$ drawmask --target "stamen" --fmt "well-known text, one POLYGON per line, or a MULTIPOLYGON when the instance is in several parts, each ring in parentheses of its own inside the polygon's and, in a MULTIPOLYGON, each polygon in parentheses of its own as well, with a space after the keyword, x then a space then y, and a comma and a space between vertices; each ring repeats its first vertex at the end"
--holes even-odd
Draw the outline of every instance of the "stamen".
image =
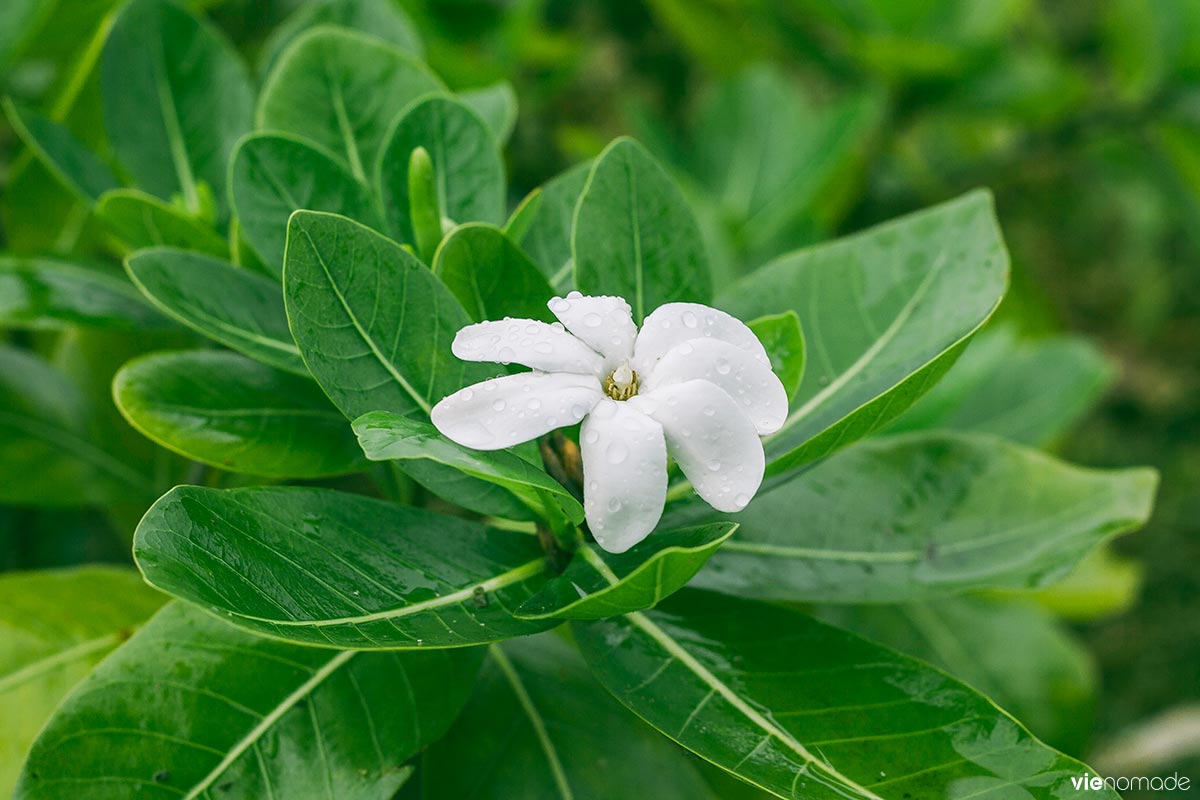
POLYGON ((627 400, 638 393, 638 374, 630 368, 627 362, 624 362, 607 377, 604 382, 604 391, 610 398, 620 401, 627 400))

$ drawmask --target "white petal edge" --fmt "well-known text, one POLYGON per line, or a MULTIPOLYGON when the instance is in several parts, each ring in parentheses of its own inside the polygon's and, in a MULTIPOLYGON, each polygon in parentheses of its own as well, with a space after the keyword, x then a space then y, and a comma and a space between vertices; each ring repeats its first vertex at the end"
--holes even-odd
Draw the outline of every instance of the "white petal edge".
POLYGON ((769 359, 760 341, 743 322, 724 312, 701 304, 689 303, 668 303, 656 309, 645 318, 635 345, 633 366, 642 375, 650 373, 656 365, 670 350, 688 340, 700 338, 711 338, 726 342, 749 352, 757 359, 768 365, 769 359))
POLYGON ((642 382, 643 392, 651 393, 657 388, 696 379, 706 380, 724 390, 750 419, 759 435, 766 435, 779 430, 788 414, 788 398, 786 390, 769 365, 762 362, 747 350, 714 338, 687 340, 668 351, 642 382))
POLYGON ((702 499, 719 511, 734 512, 745 509, 761 484, 765 468, 763 447, 752 422, 721 388, 705 380, 692 380, 666 386, 633 398, 629 402, 662 425, 670 453, 702 499))
POLYGON ((456 334, 451 350, 461 360, 521 364, 540 371, 585 374, 598 374, 604 365, 600 355, 560 326, 527 319, 507 319, 500 321, 487 321, 466 326, 456 334))
POLYGON ((531 372, 501 377, 469 386, 444 398, 431 410, 431 420, 442 434, 459 444, 476 450, 495 450, 510 447, 536 438, 555 429, 579 423, 603 396, 598 379, 591 375, 531 372))
POLYGON ((623 298, 614 296, 586 296, 573 291, 566 297, 555 297, 547 304, 550 310, 566 329, 594 350, 604 356, 607 370, 632 357, 638 330, 633 320, 630 306, 623 298))
POLYGON ((598 544, 609 553, 625 552, 653 531, 662 515, 667 488, 667 454, 663 429, 659 424, 626 402, 616 402, 605 397, 586 419, 581 429, 581 451, 584 480, 584 508, 589 527, 598 544))

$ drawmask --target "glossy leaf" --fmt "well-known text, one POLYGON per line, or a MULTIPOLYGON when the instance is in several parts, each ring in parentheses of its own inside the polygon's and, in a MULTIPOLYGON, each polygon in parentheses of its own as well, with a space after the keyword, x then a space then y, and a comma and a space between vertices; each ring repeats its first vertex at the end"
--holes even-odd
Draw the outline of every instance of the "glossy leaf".
POLYGON ((171 246, 200 252, 222 258, 228 258, 229 244, 210 227, 176 208, 140 191, 119 189, 108 192, 101 197, 95 211, 96 218, 131 250, 160 246, 171 246))
POLYGON ((512 85, 505 80, 491 85, 459 92, 458 97, 484 120, 496 141, 501 145, 507 142, 511 136, 518 118, 518 100, 512 85))
POLYGON ((801 384, 804 372, 806 355, 806 346, 799 318, 793 311, 762 317, 746 323, 763 345, 771 361, 772 369, 783 384, 789 397, 794 396, 801 384))
POLYGON ((458 299, 473 321, 498 320, 506 317, 552 321, 547 304, 555 292, 542 274, 529 258, 503 231, 490 225, 472 224, 458 226, 442 242, 433 260, 433 271, 458 299))
POLYGON ((576 651, 556 635, 549 633, 491 646, 470 699, 448 735, 425 751, 419 771, 425 798, 474 798, 478 800, 543 800, 547 798, 617 798, 625 797, 715 799, 686 757, 613 700, 593 679, 576 651))
POLYGON ((408 776, 402 762, 445 732, 468 695, 480 657, 472 651, 368 654, 299 647, 247 634, 183 603, 169 604, 71 693, 35 743, 16 793, 18 799, 112 798, 151 795, 252 798, 299 797, 332 800, 388 800, 408 776))
POLYGON ((39 730, 68 691, 163 603, 165 597, 146 586, 134 570, 101 566, 91 566, 0 575, 0 708, 5 709, 5 723, 0 728, 0 794, 10 796, 25 757, 39 730))
POLYGON ((575 207, 590 174, 592 162, 583 162, 572 167, 549 181, 541 187, 541 199, 528 231, 521 240, 521 246, 556 289, 560 290, 570 284, 572 265, 571 240, 575 207))
POLYGON ((549 581, 545 588, 522 605, 516 612, 521 618, 598 619, 653 607, 666 597, 682 588, 700 569, 737 528, 736 523, 724 522, 654 533, 626 552, 618 554, 604 553, 586 543, 581 545, 563 573, 549 581))
POLYGON ((0 326, 41 330, 60 330, 70 326, 98 327, 132 331, 173 327, 171 323, 147 304, 126 281, 103 272, 52 260, 0 255, 0 326))
POLYGON ((120 187, 120 183, 110 168, 85 146, 66 128, 31 110, 19 108, 7 98, 3 102, 4 110, 13 128, 34 155, 58 181, 84 203, 92 207, 104 192, 120 187))
POLYGON ((371 460, 429 460, 455 469, 465 474, 503 487, 532 509, 542 509, 550 498, 577 525, 584 519, 583 507, 567 489, 544 472, 510 450, 476 451, 457 444, 442 436, 432 424, 384 411, 370 412, 354 421, 354 428, 363 451, 371 460))
POLYGON ((230 169, 231 202, 245 238, 267 265, 277 274, 282 274, 288 219, 293 212, 302 209, 337 213, 376 228, 380 227, 373 199, 366 185, 356 179, 340 159, 301 138, 277 134, 255 134, 241 141, 234 154, 230 169))
POLYGON ((214 351, 152 353, 129 362, 114 377, 113 394, 117 405, 130 424, 156 442, 187 457, 228 471, 283 478, 315 478, 357 471, 367 467, 346 421, 313 382, 228 352, 214 351))
POLYGON ((497 143, 483 119, 463 102, 447 96, 434 96, 417 101, 406 109, 386 135, 375 171, 376 188, 382 200, 389 228, 404 242, 416 242, 412 220, 413 211, 409 195, 410 156, 417 147, 425 148, 431 160, 437 193, 439 217, 452 223, 481 222, 500 224, 504 221, 505 185, 504 171, 497 143))
POLYGON ((319 26, 332 25, 351 29, 380 38, 400 49, 419 57, 423 54, 423 47, 416 27, 400 5, 390 0, 318 0, 300 6, 272 32, 263 48, 263 73, 268 74, 288 45, 306 31, 319 26))
POLYGON ((139 251, 126 260, 126 268, 133 281, 163 312, 208 337, 268 365, 306 376, 307 372, 289 330, 280 285, 261 276, 233 266, 226 261, 201 254, 172 248, 153 248, 139 251))
POLYGON ((473 522, 330 490, 291 487, 218 490, 184 486, 171 490, 148 511, 136 534, 133 553, 150 584, 205 607, 236 624, 264 634, 316 646, 364 649, 397 649, 463 647, 536 632, 552 624, 515 619, 510 612, 545 584, 543 551, 534 535, 489 529, 473 522))
POLYGON ((1087 767, 1046 747, 982 695, 924 663, 879 646, 790 609, 716 595, 688 592, 671 597, 657 610, 587 623, 573 623, 575 638, 597 677, 614 695, 651 724, 692 751, 779 797, 812 800, 859 798, 966 798, 1011 789, 1036 800, 1094 797, 1116 800, 1115 792, 1076 792, 1069 779, 1084 774, 1087 767))
POLYGON ((235 142, 252 124, 253 91, 248 73, 230 43, 214 28, 168 0, 133 0, 119 13, 105 44, 100 66, 105 131, 117 157, 143 189, 165 200, 178 196, 192 214, 203 210, 202 182, 219 205, 224 203, 227 164, 235 142))
POLYGON ((427 413, 435 402, 463 386, 490 377, 487 366, 457 360, 450 352, 450 344, 457 331, 471 322, 456 299, 424 265, 394 242, 342 216, 299 211, 291 217, 284 280, 286 305, 292 333, 309 370, 333 401, 350 420, 370 411, 385 409, 402 414, 420 410, 427 413))
POLYGON ((928 433, 863 442, 758 497, 737 519, 742 527, 697 579, 700 585, 739 595, 814 602, 898 602, 979 587, 1039 587, 1065 576, 1080 559, 1106 539, 1143 525, 1150 512, 1158 479, 1153 469, 1096 470, 1077 467, 986 435, 928 433))
POLYGON ((320 26, 299 36, 282 54, 261 92, 256 113, 257 128, 291 133, 308 139, 343 158, 355 177, 365 182, 387 138, 392 121, 414 98, 443 89, 439 80, 417 59, 380 39, 346 29, 320 26))
POLYGON ((712 285, 708 262, 697 223, 679 188, 647 151, 635 141, 622 138, 612 143, 595 161, 577 205, 571 239, 575 287, 586 295, 618 295, 629 301, 636 322, 664 303, 680 301, 707 303, 711 300, 712 285))
POLYGON ((1008 260, 987 193, 978 192, 837 241, 787 255, 749 275, 718 302, 726 310, 743 320, 793 309, 801 319, 810 356, 804 378, 784 427, 768 441, 769 474, 776 474, 824 456, 880 428, 909 406, 949 368, 965 343, 994 310, 1007 285, 1008 260))

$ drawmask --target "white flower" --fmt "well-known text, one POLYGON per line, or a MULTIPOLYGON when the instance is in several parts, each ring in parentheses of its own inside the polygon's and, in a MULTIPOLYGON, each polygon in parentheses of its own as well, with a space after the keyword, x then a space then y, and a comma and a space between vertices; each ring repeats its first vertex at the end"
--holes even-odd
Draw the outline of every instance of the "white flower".
POLYGON ((463 360, 523 364, 534 371, 496 378, 462 389, 439 402, 432 410, 432 421, 443 434, 463 446, 483 450, 506 448, 583 421, 580 437, 586 520, 599 545, 611 552, 623 552, 649 535, 661 517, 666 497, 668 452, 702 498, 720 512, 743 510, 760 486, 764 471, 764 452, 759 436, 778 431, 787 415, 788 399, 761 343, 746 325, 722 311, 693 303, 668 303, 651 312, 638 332, 627 301, 618 297, 590 297, 573 292, 548 303, 559 323, 514 319, 477 323, 459 330, 451 349, 463 360))

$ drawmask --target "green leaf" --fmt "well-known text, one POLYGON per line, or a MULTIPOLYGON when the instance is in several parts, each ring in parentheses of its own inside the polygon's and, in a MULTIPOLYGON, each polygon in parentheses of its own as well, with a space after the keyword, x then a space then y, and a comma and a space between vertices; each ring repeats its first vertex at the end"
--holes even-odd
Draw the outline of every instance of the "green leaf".
POLYGON ((470 317, 475 321, 498 320, 508 317, 552 321, 547 305, 554 292, 540 271, 518 246, 501 230, 491 225, 473 223, 456 227, 439 247, 433 262, 433 271, 460 301, 470 317))
POLYGON ((615 702, 593 679, 577 653, 556 635, 550 633, 491 646, 470 699, 447 736, 430 747, 423 756, 420 772, 425 797, 485 800, 542 800, 546 798, 683 798, 709 800, 714 798, 686 757, 615 702))
POLYGON ((637 323, 661 304, 679 301, 707 303, 711 300, 712 285, 707 258, 695 218, 677 185, 641 145, 627 137, 614 141, 595 161, 576 208, 571 240, 575 288, 587 295, 619 295, 629 301, 637 323))
POLYGON ((821 618, 943 669, 987 696, 1024 723, 1036 736, 1054 747, 1073 753, 1085 750, 1094 722, 1096 675, 1090 655, 1050 613, 1027 601, 1004 601, 971 597, 954 597, 931 602, 881 606, 839 606, 820 610, 821 618))
POLYGON ((146 304, 128 282, 99 271, 52 260, 0 255, 0 326, 41 330, 60 330, 72 326, 88 326, 132 331, 171 328, 171 323, 146 304))
POLYGON ((548 494, 573 523, 580 524, 584 518, 583 508, 567 489, 544 472, 510 450, 476 451, 459 445, 442 436, 432 424, 384 411, 367 413, 356 420, 353 426, 362 449, 370 460, 428 460, 451 467, 465 474, 505 488, 532 509, 543 509, 545 502, 543 498, 548 494))
POLYGON ((139 251, 126 260, 127 271, 138 288, 168 315, 206 336, 266 364, 305 376, 309 375, 289 330, 280 285, 271 280, 231 265, 226 261, 201 254, 172 248, 152 248, 139 251))
POLYGON ((446 731, 468 695, 480 658, 472 651, 368 654, 298 647, 249 635, 182 603, 169 604, 88 677, 67 699, 35 743, 16 793, 17 800, 154 795, 261 798, 323 798, 327 800, 388 800, 408 776, 401 763, 446 731))
POLYGON ((422 147, 429 153, 436 182, 439 217, 453 223, 478 222, 503 223, 505 216, 505 182, 503 165, 497 144, 486 124, 469 106, 449 96, 434 96, 419 100, 407 108, 387 133, 374 171, 376 188, 382 200, 389 227, 403 242, 415 242, 409 193, 410 156, 417 147, 422 147))
POLYGON ((417 57, 423 56, 423 48, 418 31, 409 17, 395 0, 319 0, 300 5, 289 17, 272 32, 263 48, 262 73, 269 74, 282 53, 296 38, 309 29, 324 25, 333 25, 354 30, 377 37, 417 57))
POLYGON ((202 182, 221 205, 224 201, 228 160, 237 139, 252 127, 253 90, 247 71, 231 44, 214 28, 168 0, 133 0, 120 12, 106 41, 100 65, 105 130, 118 159, 144 190, 165 200, 179 195, 188 211, 194 214, 202 211, 202 182))
POLYGON ((804 337, 799 318, 793 310, 780 314, 765 316, 746 323, 763 345, 771 361, 772 369, 783 384, 789 397, 794 396, 801 384, 805 367, 806 349, 804 337))
POLYGON ((527 195, 510 214, 503 227, 504 234, 515 244, 519 246, 525 238, 537 217, 543 198, 543 192, 542 188, 536 188, 527 195))
POLYGON ((983 434, 932 433, 883 438, 860 443, 757 498, 738 518, 740 530, 697 579, 700 585, 744 596, 819 602, 899 602, 980 587, 1035 588, 1059 579, 1100 542, 1143 525, 1150 513, 1158 477, 1151 469, 1098 470, 1075 467, 1040 453, 983 434))
POLYGON ((545 560, 536 536, 485 528, 477 523, 346 493, 297 487, 218 490, 184 486, 172 490, 151 507, 135 534, 134 555, 148 583, 205 607, 240 626, 265 634, 311 645, 360 649, 396 649, 462 647, 538 632, 553 624, 515 619, 510 612, 545 584, 545 560))
POLYGON ((159 246, 169 246, 192 250, 222 258, 229 258, 229 244, 209 226, 182 212, 176 207, 137 190, 118 189, 103 194, 95 210, 96 217, 130 250, 159 246))
POLYGON ((1046 747, 986 698, 927 665, 789 609, 721 596, 686 591, 669 599, 657 610, 587 623, 572 623, 575 639, 601 683, 643 719, 690 750, 779 797, 811 800, 958 797, 989 794, 1011 789, 1036 800, 1095 796, 1116 800, 1115 792, 1072 792, 1070 778, 1083 775, 1087 767, 1046 747))
POLYGON ((276 274, 282 273, 288 220, 293 211, 304 209, 341 214, 373 227, 381 227, 372 196, 365 184, 355 178, 341 160, 305 140, 292 136, 268 133, 251 135, 242 140, 235 151, 230 169, 231 203, 247 241, 276 274))
POLYGON ((129 362, 114 377, 113 394, 119 409, 131 425, 156 442, 184 456, 228 471, 280 478, 313 478, 350 473, 367 467, 347 423, 313 382, 222 350, 152 353, 129 362))
POLYGON ((572 268, 571 241, 575 208, 590 175, 592 162, 583 162, 572 167, 549 181, 541 187, 541 199, 527 233, 521 240, 521 246, 557 290, 561 290, 570 285, 572 268))
POLYGON ((951 202, 905 217, 859 234, 782 257, 751 274, 720 299, 719 305, 742 320, 793 309, 802 320, 810 361, 784 427, 767 442, 769 476, 820 458, 884 426, 911 404, 950 367, 965 343, 993 312, 1007 285, 1008 259, 987 192, 974 192, 951 202))
POLYGON ((453 336, 471 321, 452 294, 424 265, 394 242, 342 216, 298 211, 290 220, 284 279, 286 305, 292 333, 311 374, 350 420, 380 408, 404 414, 419 410, 428 413, 433 404, 462 386, 491 377, 487 366, 461 361, 449 352, 453 336))
POLYGON ((30 744, 63 697, 102 657, 130 635, 132 629, 149 617, 166 598, 147 588, 135 571, 99 565, 57 570, 0 575, 0 707, 5 708, 5 724, 0 730, 0 795, 10 796, 30 744))
POLYGON ((18 108, 9 98, 3 100, 4 110, 13 128, 33 154, 59 182, 89 207, 94 206, 100 196, 107 191, 119 187, 120 183, 110 168, 85 146, 66 128, 28 109, 18 108))
POLYGON ((443 235, 443 220, 436 176, 432 159, 424 147, 418 146, 411 151, 406 178, 408 211, 407 217, 412 230, 412 241, 418 256, 427 264, 432 264, 434 255, 443 235))
POLYGON ((1032 593, 1019 593, 1033 599, 1059 617, 1075 621, 1089 621, 1129 611, 1139 601, 1145 567, 1138 561, 1117 555, 1110 547, 1101 547, 1088 554, 1064 579, 1032 593))
POLYGON ((503 145, 510 139, 518 118, 518 98, 511 84, 504 80, 491 85, 459 92, 457 96, 484 120, 497 143, 503 145))
POLYGON ((1114 368, 1095 347, 1082 338, 1067 336, 1021 341, 1011 327, 1004 327, 979 334, 945 378, 892 425, 889 432, 934 428, 983 431, 1031 445, 1045 446, 1063 435, 1089 411, 1115 378, 1114 368))
POLYGON ((626 552, 619 554, 602 553, 587 543, 581 545, 563 573, 549 581, 546 587, 516 610, 517 617, 532 619, 598 619, 653 607, 687 583, 737 528, 737 523, 721 522, 706 525, 655 533, 626 552))
POLYGON ((0 345, 0 503, 27 506, 59 507, 106 503, 118 498, 151 498, 155 493, 144 474, 93 443, 89 428, 90 411, 79 389, 44 361, 26 352, 0 345))
POLYGON ((441 83, 419 60, 378 38, 349 30, 320 26, 299 36, 283 53, 266 82, 259 99, 256 116, 257 128, 292 133, 306 138, 343 158, 355 178, 365 182, 388 136, 391 123, 401 110, 417 97, 444 89, 441 83))

